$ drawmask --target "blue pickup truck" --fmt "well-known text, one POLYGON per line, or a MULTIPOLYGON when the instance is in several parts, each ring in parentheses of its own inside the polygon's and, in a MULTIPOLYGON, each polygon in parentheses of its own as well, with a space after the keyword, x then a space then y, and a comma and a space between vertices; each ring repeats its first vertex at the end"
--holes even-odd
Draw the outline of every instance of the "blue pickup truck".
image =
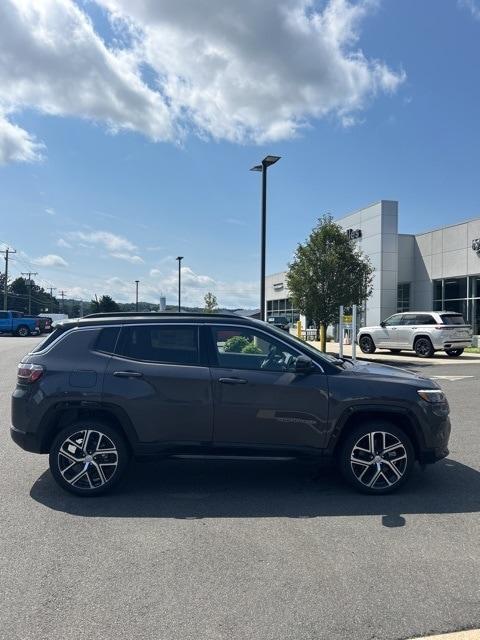
POLYGON ((23 337, 31 335, 36 335, 40 333, 40 322, 38 318, 24 317, 22 313, 15 311, 0 311, 0 333, 7 333, 23 337))

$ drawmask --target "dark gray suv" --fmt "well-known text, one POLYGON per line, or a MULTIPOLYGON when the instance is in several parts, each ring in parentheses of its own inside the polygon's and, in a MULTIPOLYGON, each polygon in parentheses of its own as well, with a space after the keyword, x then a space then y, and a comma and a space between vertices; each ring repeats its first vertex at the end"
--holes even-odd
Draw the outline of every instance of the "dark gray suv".
POLYGON ((406 481, 416 460, 427 464, 447 456, 450 427, 448 402, 439 387, 432 381, 403 370, 371 363, 358 363, 325 355, 295 338, 262 322, 224 314, 99 314, 64 323, 19 364, 17 385, 12 398, 12 439, 28 452, 49 453, 51 473, 63 488, 78 495, 95 495, 110 489, 121 479, 132 456, 219 455, 335 457, 345 478, 359 490, 380 495, 398 488, 406 481))

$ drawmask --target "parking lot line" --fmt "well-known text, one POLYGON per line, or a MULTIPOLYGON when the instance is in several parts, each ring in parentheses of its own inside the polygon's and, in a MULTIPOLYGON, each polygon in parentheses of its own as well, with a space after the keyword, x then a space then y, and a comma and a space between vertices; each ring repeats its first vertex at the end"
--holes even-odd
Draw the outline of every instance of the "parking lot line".
POLYGON ((436 635, 430 636, 426 636, 415 638, 410 640, 480 640, 480 630, 476 629, 476 630, 463 631, 445 634, 436 635))

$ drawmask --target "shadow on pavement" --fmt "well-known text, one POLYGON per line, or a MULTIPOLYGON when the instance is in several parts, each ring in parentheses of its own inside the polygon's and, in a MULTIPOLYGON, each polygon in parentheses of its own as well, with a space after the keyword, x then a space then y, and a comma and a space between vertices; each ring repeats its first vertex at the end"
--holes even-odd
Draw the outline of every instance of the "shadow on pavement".
POLYGON ((48 471, 44 472, 34 484, 29 494, 34 500, 54 510, 85 517, 133 517, 195 519, 210 518, 259 518, 268 517, 301 518, 377 515, 382 517, 382 524, 387 527, 400 527, 405 525, 408 514, 427 514, 470 513, 480 511, 480 472, 448 458, 422 472, 417 468, 407 486, 392 495, 374 496, 359 494, 344 484, 335 470, 299 461, 288 462, 239 460, 168 460, 144 463, 132 463, 127 478, 114 493, 93 498, 83 498, 70 495, 58 487, 48 471))

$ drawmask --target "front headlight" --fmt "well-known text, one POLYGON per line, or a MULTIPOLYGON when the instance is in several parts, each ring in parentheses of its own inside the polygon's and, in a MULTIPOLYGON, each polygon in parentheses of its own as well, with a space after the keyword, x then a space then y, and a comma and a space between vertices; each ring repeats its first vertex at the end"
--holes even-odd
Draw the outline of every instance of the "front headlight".
POLYGON ((441 390, 437 389, 428 389, 426 390, 417 390, 418 395, 424 400, 430 403, 446 403, 446 396, 441 390))

